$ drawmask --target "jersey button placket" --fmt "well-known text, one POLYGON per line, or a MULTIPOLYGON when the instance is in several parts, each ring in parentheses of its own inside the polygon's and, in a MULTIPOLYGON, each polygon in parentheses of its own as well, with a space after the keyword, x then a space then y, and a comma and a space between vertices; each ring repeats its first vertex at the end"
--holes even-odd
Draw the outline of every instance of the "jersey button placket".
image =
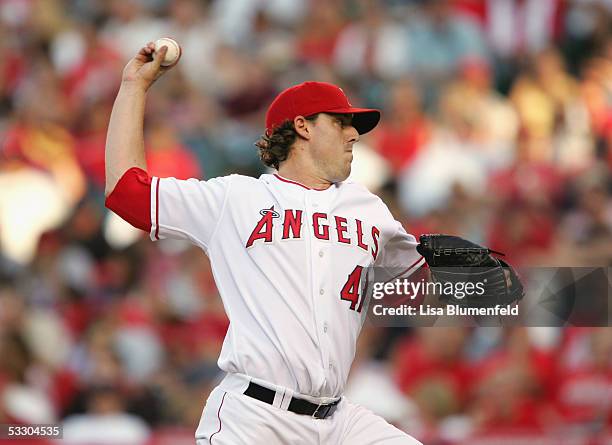
POLYGON ((318 307, 318 313, 320 322, 319 327, 322 336, 321 341, 322 349, 324 349, 323 360, 323 366, 329 382, 332 386, 336 379, 331 355, 334 348, 331 339, 331 327, 329 321, 333 314, 337 289, 335 289, 334 272, 332 261, 333 253, 336 244, 333 240, 335 235, 333 231, 333 218, 331 204, 333 198, 330 192, 334 190, 329 190, 315 195, 313 202, 314 212, 319 212, 327 215, 326 223, 329 228, 329 241, 318 240, 318 249, 314 252, 318 257, 317 262, 321 272, 319 276, 320 295, 318 307))
POLYGON ((313 218, 313 214, 318 212, 318 204, 314 202, 315 197, 312 191, 307 191, 304 196, 304 205, 308 228, 307 232, 310 239, 310 260, 312 267, 312 273, 311 278, 313 305, 312 309, 314 317, 314 328, 319 335, 318 347, 320 354, 321 365, 323 369, 323 374, 327 377, 327 365, 329 362, 329 349, 326 340, 321 332, 322 323, 325 319, 324 314, 323 296, 325 292, 323 284, 323 279, 325 271, 324 263, 321 259, 320 253, 324 248, 323 243, 314 236, 313 218))

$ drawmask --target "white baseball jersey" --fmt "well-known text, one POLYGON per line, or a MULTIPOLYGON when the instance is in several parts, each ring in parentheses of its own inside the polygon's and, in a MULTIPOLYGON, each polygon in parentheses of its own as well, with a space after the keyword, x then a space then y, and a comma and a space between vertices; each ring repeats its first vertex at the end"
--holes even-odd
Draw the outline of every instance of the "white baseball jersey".
POLYGON ((264 174, 259 179, 235 175, 203 181, 153 177, 151 191, 151 239, 172 238, 188 239, 203 249, 210 259, 215 280, 230 322, 218 363, 222 371, 240 373, 314 397, 337 397, 342 394, 355 353, 356 341, 362 325, 363 300, 359 285, 363 269, 372 265, 387 267, 409 266, 415 271, 424 261, 416 250, 417 241, 392 216, 383 201, 359 184, 348 182, 338 183, 325 190, 314 190, 276 175, 264 174))

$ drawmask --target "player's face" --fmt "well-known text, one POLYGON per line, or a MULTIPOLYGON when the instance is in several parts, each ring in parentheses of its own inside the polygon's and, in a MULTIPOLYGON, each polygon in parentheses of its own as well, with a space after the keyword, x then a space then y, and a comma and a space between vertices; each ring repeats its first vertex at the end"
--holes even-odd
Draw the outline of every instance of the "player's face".
POLYGON ((353 144, 359 140, 359 135, 356 129, 351 125, 352 115, 348 114, 329 114, 321 113, 313 123, 312 127, 313 131, 313 136, 311 140, 311 154, 319 174, 325 179, 331 182, 337 182, 345 180, 349 175, 351 171, 351 164, 353 157, 353 144))

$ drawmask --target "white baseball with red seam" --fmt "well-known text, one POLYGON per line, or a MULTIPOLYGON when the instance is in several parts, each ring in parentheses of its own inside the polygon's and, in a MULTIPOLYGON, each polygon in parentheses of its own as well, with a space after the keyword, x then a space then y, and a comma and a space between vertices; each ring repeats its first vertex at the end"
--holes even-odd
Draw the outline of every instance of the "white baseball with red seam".
POLYGON ((162 66, 170 66, 176 63, 180 57, 181 53, 181 48, 179 44, 174 40, 167 37, 158 39, 155 43, 155 51, 157 52, 162 46, 167 46, 167 51, 163 61, 161 63, 162 66))

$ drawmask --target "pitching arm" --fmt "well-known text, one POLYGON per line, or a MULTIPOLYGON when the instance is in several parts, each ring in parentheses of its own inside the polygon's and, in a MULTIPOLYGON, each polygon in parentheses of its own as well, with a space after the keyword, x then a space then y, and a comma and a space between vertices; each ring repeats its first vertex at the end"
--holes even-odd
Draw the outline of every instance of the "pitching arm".
POLYGON ((127 170, 134 167, 146 171, 147 167, 144 148, 143 128, 146 93, 152 84, 171 67, 162 67, 161 63, 167 50, 164 45, 156 54, 154 43, 150 42, 146 46, 142 47, 136 56, 128 62, 123 72, 121 86, 113 107, 107 134, 105 154, 105 170, 106 176, 105 193, 107 197, 112 193, 116 185, 127 170))

